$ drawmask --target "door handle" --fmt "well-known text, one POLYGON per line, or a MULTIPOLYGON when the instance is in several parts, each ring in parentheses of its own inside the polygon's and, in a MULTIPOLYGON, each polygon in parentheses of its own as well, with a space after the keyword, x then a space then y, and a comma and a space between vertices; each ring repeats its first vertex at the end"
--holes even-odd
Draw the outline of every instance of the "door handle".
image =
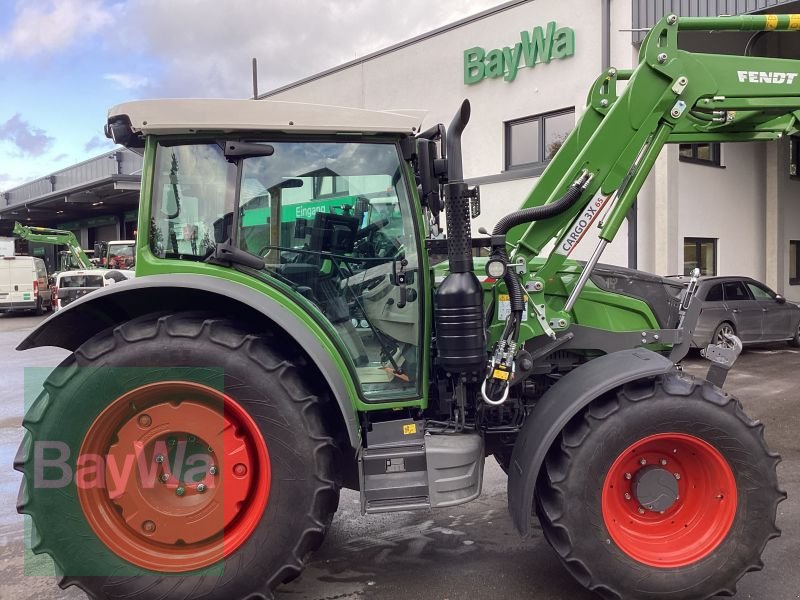
POLYGON ((739 309, 733 309, 732 312, 733 313, 735 314, 739 312, 739 309))
POLYGON ((767 312, 767 309, 766 308, 762 308, 761 311, 763 312, 767 312))

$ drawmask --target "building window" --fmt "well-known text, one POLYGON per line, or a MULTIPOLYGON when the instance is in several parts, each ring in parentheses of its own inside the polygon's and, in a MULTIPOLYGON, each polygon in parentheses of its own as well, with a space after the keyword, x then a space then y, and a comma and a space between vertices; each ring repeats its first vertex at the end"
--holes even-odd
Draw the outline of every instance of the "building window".
POLYGON ((712 238, 684 238, 684 274, 689 276, 694 268, 699 268, 701 276, 716 275, 717 253, 717 240, 712 238))
POLYGON ((679 144, 679 157, 681 161, 707 165, 721 167, 721 145, 718 143, 693 143, 689 144, 679 144))
POLYGON ((511 121, 505 123, 505 170, 545 163, 552 159, 575 125, 574 108, 537 115, 511 121))
POLYGON ((796 240, 792 240, 790 243, 789 270, 789 281, 790 285, 800 285, 800 241, 796 240))

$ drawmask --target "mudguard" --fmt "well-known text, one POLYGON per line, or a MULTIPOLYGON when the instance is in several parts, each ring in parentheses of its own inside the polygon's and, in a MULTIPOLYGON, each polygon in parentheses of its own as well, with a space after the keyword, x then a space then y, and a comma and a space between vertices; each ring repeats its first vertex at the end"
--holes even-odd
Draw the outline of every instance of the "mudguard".
POLYGON ((100 289, 70 304, 45 320, 18 345, 17 350, 46 346, 54 346, 73 351, 90 338, 101 331, 142 315, 156 311, 220 309, 225 306, 225 312, 245 319, 256 311, 297 342, 309 356, 323 375, 340 408, 352 448, 360 447, 360 436, 357 416, 344 377, 331 356, 320 342, 321 333, 316 333, 296 315, 278 302, 252 288, 220 278, 194 274, 171 274, 142 277, 100 289))
POLYGON ((508 473, 508 497, 509 509, 514 525, 521 535, 525 536, 529 533, 535 487, 541 466, 549 449, 567 423, 586 406, 599 396, 629 382, 666 373, 674 369, 674 363, 664 356, 643 348, 635 348, 607 354, 591 361, 571 371, 549 389, 542 397, 524 423, 515 444, 508 473))

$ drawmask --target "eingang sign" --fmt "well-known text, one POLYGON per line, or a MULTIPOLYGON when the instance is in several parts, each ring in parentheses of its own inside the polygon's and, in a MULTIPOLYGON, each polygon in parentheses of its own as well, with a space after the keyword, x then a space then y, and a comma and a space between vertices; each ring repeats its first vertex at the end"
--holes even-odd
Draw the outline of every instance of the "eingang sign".
POLYGON ((510 82, 514 80, 520 67, 533 67, 538 63, 548 63, 553 59, 563 59, 574 55, 575 42, 574 30, 568 27, 556 28, 556 22, 549 22, 545 30, 538 26, 531 31, 520 31, 520 41, 513 46, 489 51, 477 46, 464 51, 464 84, 471 85, 477 83, 488 77, 493 78, 501 77, 510 82))

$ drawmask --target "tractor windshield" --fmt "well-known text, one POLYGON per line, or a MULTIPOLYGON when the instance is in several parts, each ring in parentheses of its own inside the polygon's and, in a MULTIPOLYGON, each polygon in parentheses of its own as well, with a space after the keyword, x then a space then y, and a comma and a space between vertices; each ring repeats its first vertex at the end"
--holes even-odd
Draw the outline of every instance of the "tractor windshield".
POLYGON ((404 165, 395 142, 309 141, 268 141, 263 142, 275 150, 267 155, 226 159, 222 144, 162 145, 158 150, 150 239, 151 250, 158 257, 202 260, 211 256, 217 244, 228 241, 265 261, 267 270, 318 307, 335 329, 354 362, 365 398, 397 393, 398 397, 414 397, 420 394, 418 365, 422 303, 417 294, 417 255, 410 201, 404 175, 404 165), (401 270, 407 274, 405 286, 394 285, 401 270))

